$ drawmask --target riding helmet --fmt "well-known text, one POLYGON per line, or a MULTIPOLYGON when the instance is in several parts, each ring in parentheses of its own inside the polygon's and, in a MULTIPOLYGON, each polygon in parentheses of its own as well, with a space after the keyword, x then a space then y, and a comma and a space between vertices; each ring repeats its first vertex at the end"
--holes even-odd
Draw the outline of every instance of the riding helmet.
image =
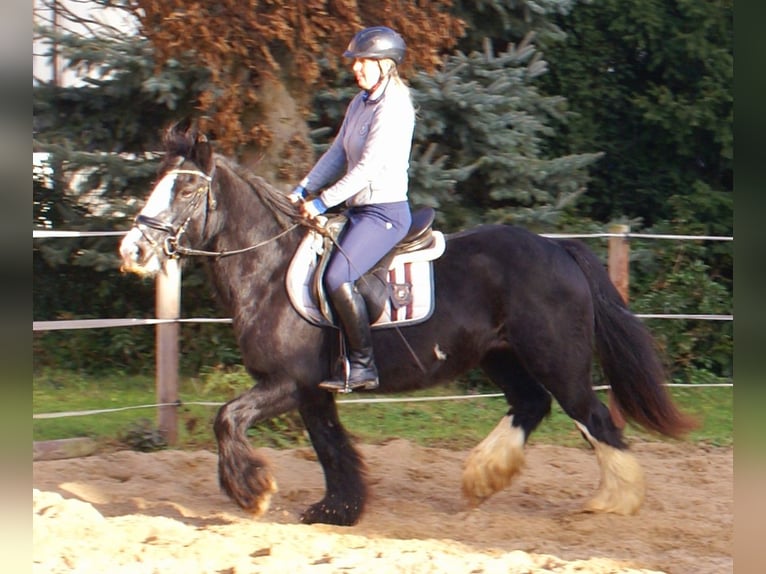
POLYGON ((384 26, 376 26, 363 29, 356 34, 352 39, 343 55, 348 58, 391 59, 399 66, 403 60, 406 49, 406 45, 402 37, 396 31, 384 26))

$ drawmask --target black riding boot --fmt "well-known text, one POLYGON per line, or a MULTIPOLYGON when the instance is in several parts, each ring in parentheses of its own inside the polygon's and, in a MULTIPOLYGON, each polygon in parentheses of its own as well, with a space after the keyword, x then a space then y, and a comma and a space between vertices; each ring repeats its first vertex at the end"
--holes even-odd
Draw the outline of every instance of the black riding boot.
MULTIPOLYGON (((378 388, 378 374, 374 361, 372 339, 369 318, 365 302, 353 283, 349 282, 341 285, 330 295, 334 309, 343 329, 348 345, 348 358, 350 365, 348 388, 352 390, 362 388, 370 390, 378 388)), ((342 377, 319 383, 321 388, 334 391, 346 391, 346 384, 342 377)))

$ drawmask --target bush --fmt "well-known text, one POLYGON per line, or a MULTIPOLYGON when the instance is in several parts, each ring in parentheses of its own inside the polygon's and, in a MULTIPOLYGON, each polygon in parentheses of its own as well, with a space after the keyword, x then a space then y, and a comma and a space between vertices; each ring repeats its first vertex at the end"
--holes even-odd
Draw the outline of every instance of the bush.
POLYGON ((168 444, 166 439, 160 430, 154 426, 152 422, 147 419, 140 419, 128 427, 119 437, 120 441, 135 450, 142 452, 153 452, 167 448, 168 444))
MULTIPOLYGON (((667 244, 655 245, 650 250, 637 241, 631 258, 631 308, 635 313, 646 314, 728 315, 732 313, 732 297, 724 278, 713 276, 710 268, 704 260, 704 246, 697 243, 675 241, 667 244)), ((717 377, 730 379, 733 375, 733 324, 729 321, 697 320, 658 320, 647 321, 667 360, 671 377, 678 382, 705 382, 717 377)))

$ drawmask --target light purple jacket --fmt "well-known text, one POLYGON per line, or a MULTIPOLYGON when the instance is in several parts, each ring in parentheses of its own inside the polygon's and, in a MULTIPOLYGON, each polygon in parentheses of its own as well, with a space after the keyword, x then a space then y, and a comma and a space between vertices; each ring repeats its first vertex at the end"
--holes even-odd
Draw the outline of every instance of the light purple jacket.
POLYGON ((350 206, 406 201, 408 189, 408 169, 415 119, 415 112, 407 90, 391 82, 377 100, 365 99, 365 92, 358 93, 349 104, 343 123, 334 141, 301 183, 311 194, 331 184, 319 195, 328 208, 344 202, 350 206))

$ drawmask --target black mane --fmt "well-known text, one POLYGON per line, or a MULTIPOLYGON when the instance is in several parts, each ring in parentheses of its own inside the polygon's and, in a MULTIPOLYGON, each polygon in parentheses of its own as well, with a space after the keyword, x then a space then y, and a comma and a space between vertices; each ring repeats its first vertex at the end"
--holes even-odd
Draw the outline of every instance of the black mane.
POLYGON ((262 177, 255 174, 231 159, 219 154, 215 154, 215 162, 217 166, 227 169, 248 184, 250 188, 272 211, 283 226, 294 223, 299 219, 296 207, 289 202, 287 194, 278 189, 262 177))

